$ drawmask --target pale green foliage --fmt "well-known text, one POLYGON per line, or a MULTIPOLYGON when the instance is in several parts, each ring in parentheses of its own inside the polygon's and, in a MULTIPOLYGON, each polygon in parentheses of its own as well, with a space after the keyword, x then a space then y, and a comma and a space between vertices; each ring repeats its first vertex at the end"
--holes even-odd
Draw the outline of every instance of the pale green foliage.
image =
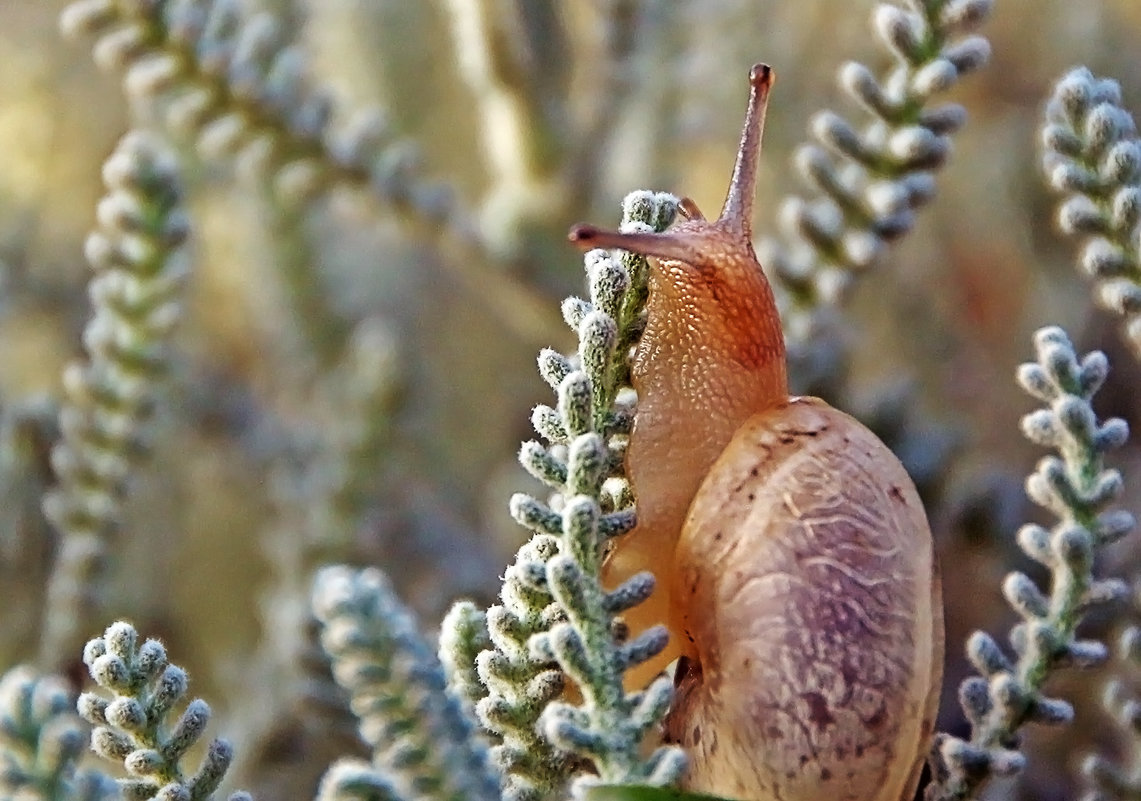
MULTIPOLYGON (((631 406, 619 393, 629 386, 629 352, 643 325, 647 264, 644 257, 593 251, 586 256, 590 301, 572 297, 563 304, 564 318, 579 335, 578 353, 568 357, 546 349, 539 356, 539 372, 557 393, 557 406, 537 406, 531 420, 548 443, 526 442, 520 451, 522 465, 554 491, 550 504, 522 494, 512 497, 511 510, 515 519, 534 533, 506 574, 501 605, 491 607, 482 621, 468 607, 457 607, 445 622, 443 638, 457 666, 475 638, 488 637, 492 646, 477 656, 477 678, 453 667, 454 686, 474 704, 482 725, 499 739, 492 752, 497 765, 505 775, 507 798, 530 799, 561 789, 575 765, 574 757, 589 761, 603 780, 661 784, 675 781, 683 762, 677 749, 661 748, 647 759, 639 751, 646 734, 663 716, 672 692, 668 680, 660 680, 644 693, 624 694, 622 687, 623 670, 659 652, 666 642, 664 628, 652 629, 630 643, 616 626, 616 616, 647 597, 654 584, 647 573, 606 594, 599 581, 601 549, 608 538, 629 530, 633 523, 632 500, 624 478, 622 458, 631 420, 631 406), (581 707, 555 702, 570 677, 584 698, 581 707)), ((676 210, 675 197, 641 192, 630 195, 624 205, 623 230, 660 231, 670 224, 676 210)))
POLYGON ((1046 123, 1042 131, 1044 168, 1051 188, 1063 197, 1057 216, 1061 229, 1082 243, 1078 266, 1095 283, 1095 297, 1102 306, 1125 318, 1125 335, 1137 354, 1141 357, 1141 144, 1133 117, 1121 104, 1121 90, 1115 80, 1096 78, 1087 68, 1078 68, 1068 73, 1056 85, 1046 110, 1046 123))
POLYGON ((480 653, 493 647, 487 628, 487 614, 470 601, 459 601, 453 605, 441 623, 439 655, 445 674, 449 689, 463 701, 467 714, 474 716, 475 706, 487 693, 479 674, 477 660, 480 653))
POLYGON ((1050 570, 1050 587, 1045 592, 1023 573, 1011 572, 1003 583, 1004 596, 1023 620, 1011 631, 1012 660, 991 636, 976 631, 967 642, 968 657, 980 675, 965 680, 959 690, 960 702, 972 729, 969 740, 938 734, 932 756, 933 781, 926 792, 928 801, 973 798, 991 776, 1016 774, 1025 763, 1016 734, 1024 723, 1069 723, 1074 713, 1069 703, 1043 694, 1045 679, 1062 666, 1084 667, 1100 664, 1107 654, 1101 641, 1077 639, 1076 631, 1085 613, 1093 607, 1121 597, 1126 592, 1122 581, 1093 577, 1094 551, 1130 532, 1134 522, 1130 513, 1109 507, 1123 489, 1120 472, 1104 467, 1104 454, 1126 442, 1129 428, 1117 417, 1100 423, 1089 403, 1106 378, 1108 366, 1104 355, 1096 351, 1079 360, 1063 330, 1050 327, 1036 333, 1037 362, 1020 366, 1018 383, 1045 407, 1023 417, 1022 432, 1034 443, 1055 449, 1059 455, 1043 458, 1025 483, 1028 496, 1059 520, 1050 530, 1032 523, 1018 530, 1017 542, 1026 555, 1050 570))
MULTIPOLYGON (((775 282, 792 358, 810 358, 803 350, 835 347, 832 317, 859 276, 880 261, 887 245, 913 229, 916 212, 935 195, 934 173, 944 165, 950 151, 951 136, 966 122, 966 110, 957 103, 935 101, 958 83, 961 77, 982 67, 989 58, 990 44, 974 32, 989 17, 993 0, 908 0, 902 3, 878 3, 873 16, 874 33, 895 62, 887 74, 878 79, 865 65, 851 61, 841 68, 838 81, 845 92, 863 108, 871 120, 861 129, 829 109, 816 114, 809 126, 815 142, 800 146, 795 163, 814 193, 808 199, 790 196, 781 203, 782 238, 762 240, 757 252, 775 282)), ((812 371, 811 360, 801 368, 812 371)))
MULTIPOLYGON (((1090 785, 1082 801, 1135 801, 1141 798, 1141 700, 1138 696, 1137 683, 1141 670, 1141 628, 1135 622, 1125 627, 1118 638, 1117 675, 1108 682, 1103 692, 1103 706, 1117 726, 1126 744, 1124 759, 1114 760, 1100 754, 1089 754, 1083 762, 1082 769, 1090 785)), ((1134 615, 1136 615, 1138 598, 1134 587, 1134 615)))
POLYGON ((408 147, 396 145, 377 112, 363 112, 339 130, 332 125, 333 103, 328 93, 312 88, 302 50, 284 40, 278 20, 268 11, 249 16, 241 3, 234 0, 162 0, 154 3, 128 0, 78 0, 65 9, 60 24, 67 36, 94 35, 94 59, 105 69, 122 73, 125 91, 133 100, 161 101, 170 128, 194 139, 206 156, 241 153, 272 174, 279 190, 289 199, 303 199, 339 181, 365 187, 403 211, 433 221, 446 221, 456 212, 450 193, 416 180, 408 147))
MULTIPOLYGON (((120 791, 126 801, 153 799, 160 801, 205 801, 213 797, 234 756, 230 744, 222 739, 210 740, 197 770, 189 775, 181 764, 186 754, 203 736, 211 714, 209 706, 201 698, 190 701, 180 715, 174 711, 189 689, 186 671, 169 663, 164 647, 152 638, 139 645, 137 631, 125 621, 110 625, 103 636, 89 641, 82 655, 92 678, 111 698, 99 693, 83 693, 78 700, 79 713, 95 727, 91 734, 91 747, 99 756, 122 765, 129 777, 119 780, 120 791)), ((236 793, 229 801, 246 801, 248 796, 236 793)))
MULTIPOLYGON (((661 677, 640 693, 624 693, 622 680, 625 670, 656 655, 665 647, 668 636, 663 626, 653 627, 627 642, 627 633, 616 625, 618 615, 643 601, 652 590, 653 577, 645 572, 608 592, 600 585, 601 552, 608 539, 629 529, 634 520, 622 461, 631 418, 630 407, 618 397, 629 381, 629 349, 640 330, 646 290, 646 261, 628 254, 593 251, 586 258, 591 300, 569 299, 564 305, 565 320, 578 332, 579 348, 573 359, 545 350, 540 356, 540 371, 557 392, 557 407, 537 407, 532 421, 549 444, 525 443, 520 454, 522 465, 555 491, 550 506, 525 495, 515 495, 511 504, 514 517, 539 535, 555 538, 543 570, 534 572, 535 589, 550 593, 556 611, 547 630, 533 632, 528 643, 531 659, 555 664, 573 680, 584 699, 581 705, 553 701, 543 709, 538 722, 541 732, 556 748, 590 761, 602 782, 662 785, 676 782, 686 763, 679 748, 661 747, 646 756, 641 743, 664 716, 673 694, 670 679, 661 677)), ((676 198, 639 192, 626 197, 622 231, 660 231, 668 224, 676 209, 676 198)))
POLYGON ((117 795, 117 788, 111 779, 96 771, 76 770, 87 745, 88 729, 76 714, 74 696, 59 677, 41 677, 30 667, 20 666, 10 670, 0 678, 0 798, 30 801, 107 801, 117 795))
POLYGON ((412 615, 396 597, 386 577, 376 569, 355 570, 340 566, 326 568, 318 573, 313 592, 313 609, 323 626, 321 642, 333 661, 333 675, 350 692, 351 706, 360 722, 360 734, 374 752, 371 766, 354 759, 337 763, 323 782, 320 797, 326 799, 354 797, 406 799, 438 799, 442 801, 484 801, 498 797, 498 778, 489 766, 486 747, 475 738, 473 728, 456 699, 447 693, 442 668, 425 642, 412 615))
POLYGON ((42 646, 45 663, 76 645, 101 591, 101 571, 111 539, 120 523, 121 504, 131 472, 145 443, 146 423, 152 415, 168 365, 168 341, 181 313, 181 291, 190 267, 181 246, 188 234, 175 158, 155 137, 139 131, 126 134, 102 169, 107 192, 97 208, 99 227, 87 238, 86 256, 96 274, 88 287, 94 312, 82 336, 88 360, 69 364, 62 377, 67 398, 60 412, 61 441, 52 450, 52 463, 59 485, 44 498, 44 513, 63 538, 48 592, 42 646))

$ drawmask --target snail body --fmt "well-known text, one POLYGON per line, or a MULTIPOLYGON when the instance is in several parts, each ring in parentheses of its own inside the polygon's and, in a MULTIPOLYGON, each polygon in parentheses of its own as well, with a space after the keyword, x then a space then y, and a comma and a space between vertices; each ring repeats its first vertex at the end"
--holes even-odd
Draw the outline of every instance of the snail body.
POLYGON ((811 801, 825 797, 856 801, 907 801, 913 792, 932 732, 942 668, 942 624, 939 585, 928 522, 912 482, 895 456, 862 424, 818 399, 788 397, 785 348, 774 296, 750 244, 752 202, 771 71, 759 64, 750 73, 750 103, 729 192, 719 219, 707 221, 691 200, 678 204, 684 221, 662 234, 618 233, 577 225, 570 237, 583 247, 619 248, 652 256, 645 331, 635 352, 632 376, 639 402, 627 454, 627 470, 638 505, 638 524, 616 542, 604 568, 604 580, 613 584, 649 568, 660 577, 654 595, 627 616, 632 631, 667 620, 672 647, 632 676, 640 684, 678 656, 675 702, 666 721, 666 735, 690 754, 687 789, 741 799, 811 801))

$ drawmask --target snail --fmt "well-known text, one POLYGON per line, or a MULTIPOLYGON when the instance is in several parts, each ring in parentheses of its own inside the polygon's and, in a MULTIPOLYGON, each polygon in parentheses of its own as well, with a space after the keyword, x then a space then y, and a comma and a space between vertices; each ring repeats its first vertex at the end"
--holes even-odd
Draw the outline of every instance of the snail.
POLYGON ((691 199, 679 202, 681 222, 663 233, 617 233, 579 224, 569 235, 580 247, 622 249, 651 256, 646 327, 635 352, 631 376, 639 400, 627 453, 627 470, 638 506, 638 525, 615 542, 603 575, 610 584, 650 568, 661 578, 655 593, 626 620, 632 631, 668 619, 672 647, 648 668, 655 673, 678 655, 675 700, 665 722, 666 738, 683 746, 690 758, 686 789, 733 798, 781 801, 905 801, 913 796, 930 742, 941 679, 943 638, 940 587, 929 526, 914 485, 895 455, 859 421, 815 398, 789 397, 784 340, 774 296, 751 246, 751 216, 760 146, 773 71, 759 64, 750 72, 750 102, 729 191, 719 218, 708 222, 691 199))

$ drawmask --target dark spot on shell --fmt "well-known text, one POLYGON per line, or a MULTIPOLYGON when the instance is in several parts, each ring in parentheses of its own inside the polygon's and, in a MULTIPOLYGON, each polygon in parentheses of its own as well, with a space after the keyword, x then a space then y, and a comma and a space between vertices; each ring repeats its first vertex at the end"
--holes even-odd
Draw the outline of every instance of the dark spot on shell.
POLYGON ((841 671, 842 677, 846 685, 850 688, 856 685, 859 677, 857 672, 854 667, 845 661, 841 666, 841 671))
POLYGON ((786 779, 794 779, 796 776, 796 772, 794 771, 787 771, 785 775, 786 779))
POLYGON ((882 704, 871 717, 864 721, 865 727, 870 730, 878 729, 883 726, 887 719, 887 713, 886 706, 882 704))
POLYGON ((701 730, 700 726, 695 726, 691 732, 690 745, 696 745, 700 744, 701 740, 701 730))
POLYGON ((804 766, 809 760, 808 755, 803 754, 799 756, 799 765, 804 766))
POLYGON ((809 719, 820 731, 836 721, 831 713, 826 699, 818 692, 801 693, 801 697, 809 704, 809 719))
POLYGON ((786 445, 791 444, 795 441, 795 437, 789 434, 785 434, 780 437, 780 443, 786 445))
POLYGON ((821 769, 821 781, 829 781, 832 777, 832 772, 826 767, 821 769))
POLYGON ((864 754, 865 748, 862 744, 858 744, 855 748, 855 756, 860 759, 864 754))
POLYGON ((751 502, 755 501, 755 493, 751 492, 747 494, 747 500, 751 502))
MULTIPOLYGON (((714 541, 719 542, 723 539, 723 532, 719 531, 715 533, 714 538, 713 536, 714 541)), ((751 496, 750 499, 751 501, 751 496)))
POLYGON ((768 738, 772 740, 777 740, 782 739, 782 730, 776 726, 769 726, 765 729, 765 733, 768 738))
POLYGON ((750 469, 749 473, 751 477, 758 477, 759 473, 759 467, 754 466, 750 469))

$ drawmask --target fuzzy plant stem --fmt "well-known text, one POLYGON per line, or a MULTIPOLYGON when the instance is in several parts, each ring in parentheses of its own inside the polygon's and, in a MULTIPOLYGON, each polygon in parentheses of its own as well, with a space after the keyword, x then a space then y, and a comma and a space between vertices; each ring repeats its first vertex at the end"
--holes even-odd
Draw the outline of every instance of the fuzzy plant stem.
POLYGON ((1141 143, 1133 117, 1122 106, 1120 86, 1113 79, 1098 79, 1085 67, 1072 70, 1055 85, 1042 131, 1043 165, 1051 188, 1062 197, 1057 216, 1063 231, 1081 242, 1080 269, 1094 282, 1095 296, 1102 306, 1124 318, 1125 335, 1135 354, 1141 359, 1141 143))
POLYGON ((43 511, 62 537, 48 588, 41 642, 41 662, 47 665, 80 647, 80 633, 99 610, 99 594, 107 548, 120 522, 122 500, 128 479, 145 441, 145 425, 152 415, 168 365, 168 341, 181 312, 181 293, 188 271, 187 255, 181 246, 188 234, 188 221, 182 209, 177 164, 172 155, 148 134, 133 132, 124 137, 104 166, 103 176, 108 192, 97 207, 99 227, 86 241, 86 256, 96 274, 88 287, 94 313, 82 336, 88 360, 70 364, 62 374, 66 398, 60 413, 61 440, 52 452, 52 463, 59 485, 45 496, 43 511))
POLYGON ((461 77, 470 89, 481 128, 491 187, 483 204, 481 224, 483 236, 495 252, 507 255, 518 251, 520 228, 561 208, 563 194, 554 187, 567 150, 569 123, 564 102, 569 85, 571 60, 567 56, 567 35, 556 7, 541 3, 502 4, 491 0, 449 0, 441 6, 447 11, 461 77))
POLYGON ((459 210, 448 191, 417 179, 408 148, 391 143, 391 135, 376 114, 363 114, 338 132, 331 125, 333 106, 330 96, 310 87, 301 50, 283 41, 282 27, 269 11, 246 17, 238 0, 76 0, 64 10, 60 23, 66 35, 95 35, 94 57, 102 68, 122 72, 128 97, 145 98, 160 96, 167 102, 168 121, 175 128, 192 135, 207 153, 234 153, 242 149, 269 169, 285 198, 303 199, 334 182, 366 188, 411 218, 462 228, 459 210))
MULTIPOLYGON (((622 681, 625 670, 659 653, 666 643, 664 627, 653 628, 630 642, 617 616, 649 596, 654 579, 646 573, 607 593, 599 581, 603 543, 634 526, 632 499, 623 472, 623 455, 634 411, 622 391, 629 386, 629 353, 644 325, 647 261, 636 255, 593 251, 586 258, 591 300, 572 298, 563 303, 564 318, 579 333, 579 349, 571 358, 546 349, 539 356, 539 372, 557 393, 557 407, 537 406, 531 420, 547 443, 525 442, 519 456, 525 468, 555 491, 549 504, 520 493, 511 499, 511 513, 535 535, 520 551, 505 580, 501 603, 486 613, 487 634, 493 647, 480 653, 475 663, 485 696, 472 686, 470 673, 454 672, 453 688, 475 703, 478 719, 499 741, 492 754, 506 778, 505 798, 531 800, 556 792, 583 761, 593 766, 595 777, 603 782, 666 785, 677 781, 685 763, 680 750, 663 746, 647 756, 641 749, 646 733, 660 721, 673 695, 669 680, 661 679, 642 692, 626 694, 622 681), (554 701, 570 678, 582 696, 582 705, 554 701)), ((662 231, 672 222, 677 202, 672 196, 638 192, 625 200, 623 231, 662 231)), ((458 666, 479 633, 444 631, 443 641, 457 643, 450 662, 458 666)), ((474 628, 479 622, 472 610, 459 608, 448 617, 449 626, 474 628)))
POLYGON ((1096 579, 1092 571, 1095 550, 1124 536, 1134 525, 1132 514, 1108 507, 1123 489, 1120 472, 1104 467, 1104 454, 1124 443, 1129 433, 1125 422, 1115 418, 1099 423, 1089 403, 1106 378, 1108 367, 1104 355, 1094 351, 1080 360, 1063 330, 1051 326, 1035 333, 1038 362, 1022 365, 1017 375, 1021 387, 1046 406, 1022 418, 1022 433, 1034 443, 1056 449, 1059 455, 1044 457, 1026 482, 1029 497, 1059 519, 1051 529, 1028 523, 1017 532, 1018 545, 1032 559, 1050 569, 1050 591, 1044 592, 1025 573, 1009 573, 1003 585, 1004 596, 1023 620, 1011 630, 1012 660, 990 635, 976 631, 968 640, 966 654, 980 675, 966 679, 959 688, 960 703, 972 728, 969 741, 939 733, 931 757, 933 780, 927 790, 926 801, 956 801, 975 797, 991 776, 1017 774, 1025 762, 1019 748, 1018 731, 1026 722, 1060 725, 1070 721, 1074 712, 1067 701, 1046 696, 1042 691, 1048 677, 1060 667, 1093 667, 1106 659, 1106 648, 1100 641, 1077 639, 1076 630, 1089 608, 1123 597, 1127 587, 1118 579, 1096 579))
POLYGON ((477 666, 478 657, 482 652, 494 648, 488 632, 486 612, 469 601, 459 601, 454 604, 442 621, 438 654, 443 667, 449 692, 459 699, 469 717, 476 721, 475 707, 487 694, 477 666))
MULTIPOLYGON (((1118 639, 1118 669, 1115 676, 1106 684, 1103 695, 1103 706, 1120 729, 1120 742, 1125 746, 1126 756, 1120 763, 1100 754, 1090 754, 1083 760, 1082 771, 1088 783, 1087 791, 1081 801, 1141 801, 1141 700, 1136 691, 1136 682, 1141 673, 1141 627, 1134 622, 1123 630, 1118 639)), ((1141 587, 1134 586, 1134 615, 1138 610, 1141 587)))
POLYGON ((549 331, 550 316, 537 291, 493 266, 471 213, 446 184, 422 178, 416 147, 398 138, 381 113, 372 108, 338 116, 330 93, 312 87, 303 48, 286 41, 279 23, 270 11, 247 15, 242 0, 74 0, 60 15, 64 35, 94 37, 94 60, 105 70, 122 74, 127 97, 148 106, 157 103, 171 131, 195 142, 203 156, 239 155, 242 168, 271 182, 283 204, 301 204, 338 187, 354 187, 390 205, 416 234, 432 241, 444 257, 443 265, 527 341, 542 341, 549 331))
MULTIPOLYGON (((184 669, 169 663, 165 649, 159 641, 150 638, 140 645, 137 631, 125 621, 110 625, 103 636, 88 641, 82 657, 98 687, 112 694, 110 699, 99 693, 83 693, 78 700, 78 712, 95 727, 91 735, 91 747, 100 757, 122 764, 129 777, 119 780, 119 788, 125 801, 205 801, 211 798, 226 774, 234 755, 229 742, 216 738, 208 744, 198 769, 189 777, 181 763, 187 752, 202 738, 212 712, 204 700, 194 698, 179 716, 173 710, 188 691, 188 677, 184 669)), ((250 801, 246 793, 235 793, 229 801, 250 801)))
POLYGON ((322 414, 306 429, 321 433, 316 442, 305 443, 305 460, 298 457, 303 445, 284 450, 270 473, 270 494, 276 510, 275 521, 261 536, 263 551, 272 577, 258 603, 262 634, 256 651, 248 658, 266 679, 250 690, 247 701, 255 712, 245 714, 229 728, 236 741, 246 744, 236 768, 243 776, 272 749, 272 741, 280 737, 284 706, 292 704, 305 719, 307 730, 356 738, 355 729, 342 692, 333 680, 328 661, 317 640, 317 626, 308 603, 313 576, 319 566, 348 558, 357 535, 367 524, 376 476, 383 468, 397 386, 396 345, 382 320, 372 316, 359 322, 339 363, 324 375, 318 389, 317 404, 322 414))
POLYGON ((326 800, 362 796, 398 799, 437 799, 441 801, 490 801, 499 797, 499 780, 489 762, 486 749, 476 738, 473 726, 456 699, 447 694, 442 668, 420 633, 411 613, 400 603, 386 577, 376 569, 357 570, 339 565, 319 571, 314 585, 313 610, 323 626, 321 642, 332 659, 335 679, 350 692, 352 709, 360 721, 360 734, 373 750, 372 764, 342 759, 325 778, 318 798, 326 800))
POLYGON ((77 771, 78 763, 86 750, 88 735, 87 725, 75 714, 75 698, 63 680, 55 676, 41 677, 31 667, 21 666, 10 670, 0 678, 0 798, 33 801, 110 801, 118 796, 118 788, 113 780, 98 771, 77 771))
MULTIPOLYGON (((951 148, 951 137, 966 121, 962 105, 935 102, 964 76, 986 64, 991 49, 987 40, 974 32, 988 18, 994 0, 905 0, 901 3, 880 3, 873 14, 874 31, 895 62, 885 77, 877 78, 868 67, 856 62, 846 63, 839 72, 839 84, 872 118, 861 130, 832 110, 820 111, 809 124, 813 141, 798 148, 794 163, 813 191, 809 198, 790 196, 781 203, 780 217, 781 237, 762 240, 757 252, 775 284, 791 356, 799 361, 813 358, 807 351, 836 346, 831 340, 820 342, 820 333, 833 309, 842 303, 857 278, 879 262, 887 246, 913 228, 917 212, 935 193, 934 173, 944 165, 951 148)), ((800 369, 811 371, 811 361, 800 369)))

